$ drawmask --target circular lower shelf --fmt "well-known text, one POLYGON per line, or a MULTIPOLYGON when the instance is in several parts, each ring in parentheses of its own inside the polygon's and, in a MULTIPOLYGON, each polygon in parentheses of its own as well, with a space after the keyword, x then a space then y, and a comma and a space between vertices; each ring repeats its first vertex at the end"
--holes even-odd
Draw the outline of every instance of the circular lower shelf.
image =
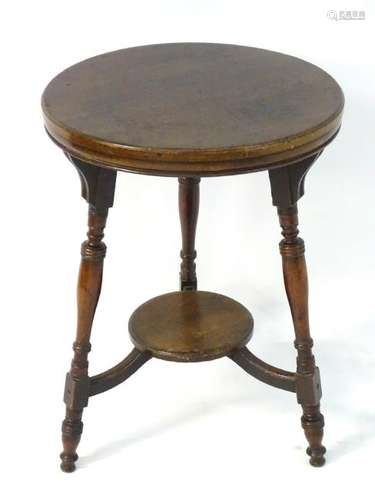
POLYGON ((144 351, 148 351, 154 356, 161 359, 184 362, 209 360, 228 355, 233 350, 244 346, 251 337, 253 326, 253 319, 249 311, 237 301, 219 294, 202 291, 184 291, 164 294, 147 301, 134 311, 129 320, 129 330, 131 339, 137 349, 144 351))

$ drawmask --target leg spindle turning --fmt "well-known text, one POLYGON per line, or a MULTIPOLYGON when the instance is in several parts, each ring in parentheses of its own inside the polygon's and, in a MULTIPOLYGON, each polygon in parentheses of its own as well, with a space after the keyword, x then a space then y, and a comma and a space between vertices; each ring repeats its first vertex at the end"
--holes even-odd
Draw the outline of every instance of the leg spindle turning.
POLYGON ((70 371, 67 375, 64 399, 66 406, 66 416, 62 426, 63 451, 61 455, 61 469, 66 472, 72 472, 75 468, 75 462, 78 458, 76 450, 79 443, 83 425, 81 420, 83 409, 87 405, 89 394, 88 355, 91 347, 90 342, 91 329, 101 288, 103 264, 106 248, 102 240, 108 209, 103 209, 99 211, 90 205, 88 223, 88 239, 82 245, 81 253, 82 257, 79 274, 77 295, 78 311, 76 340, 73 346, 74 354, 70 371))
POLYGON ((182 237, 182 249, 180 254, 182 258, 180 276, 180 290, 197 290, 197 285, 196 269, 195 260, 196 256, 195 243, 195 238, 198 215, 199 207, 199 188, 200 178, 196 177, 179 177, 179 209, 182 237))
POLYGON ((292 315, 295 333, 295 346, 297 350, 297 398, 303 409, 302 426, 309 444, 307 452, 310 456, 310 463, 314 466, 322 466, 325 461, 324 455, 326 450, 322 444, 324 419, 320 411, 320 405, 321 389, 318 369, 316 368, 312 348, 313 342, 310 336, 308 313, 308 288, 307 273, 304 252, 304 241, 298 237, 298 223, 297 206, 295 204, 287 208, 278 208, 279 219, 282 230, 283 239, 280 243, 280 250, 282 257, 285 287, 292 315))

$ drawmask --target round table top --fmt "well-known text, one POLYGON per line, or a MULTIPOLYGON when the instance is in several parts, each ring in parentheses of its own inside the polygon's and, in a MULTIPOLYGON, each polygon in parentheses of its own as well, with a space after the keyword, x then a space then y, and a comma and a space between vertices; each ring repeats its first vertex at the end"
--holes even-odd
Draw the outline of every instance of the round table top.
POLYGON ((93 57, 70 67, 54 78, 45 89, 42 99, 46 128, 50 135, 64 150, 90 163, 122 170, 164 175, 221 175, 239 173, 285 165, 318 151, 328 143, 339 129, 344 101, 343 94, 335 80, 320 68, 300 59, 272 51, 236 45, 193 43, 177 43, 144 46, 125 49, 93 57))

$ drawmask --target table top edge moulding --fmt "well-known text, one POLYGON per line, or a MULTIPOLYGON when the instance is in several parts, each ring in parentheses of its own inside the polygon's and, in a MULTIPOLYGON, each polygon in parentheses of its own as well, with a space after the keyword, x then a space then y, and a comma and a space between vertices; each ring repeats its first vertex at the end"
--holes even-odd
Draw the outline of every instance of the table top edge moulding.
POLYGON ((130 172, 171 176, 189 175, 210 176, 243 173, 289 164, 320 151, 333 139, 340 127, 344 102, 342 91, 334 79, 321 69, 297 58, 274 52, 248 47, 217 44, 165 44, 124 49, 92 58, 77 64, 60 73, 46 88, 41 99, 46 129, 51 138, 68 153, 91 164, 130 172), (105 70, 111 73, 124 60, 129 72, 113 83, 105 70), (230 78, 221 73, 223 49, 228 51, 228 73, 233 73, 230 78), (220 113, 204 104, 203 98, 211 92, 214 96, 214 106, 225 110, 220 113), (148 97, 148 107, 137 110, 141 103, 136 87, 148 97), (95 82, 92 73, 102 68, 102 76, 86 91, 87 79, 95 82), (217 125, 215 130, 209 131, 214 125, 206 116, 213 113, 216 121, 226 121, 226 125, 217 125), (123 101, 123 108, 109 102, 112 97, 105 92, 115 93, 113 99, 123 101), (267 100, 263 92, 269 84, 274 96, 267 100), (248 126, 249 138, 242 131, 236 145, 236 130, 243 131, 248 126), (253 82, 253 88, 246 89, 240 78, 253 82), (222 84, 211 80, 210 71, 222 79, 222 84), (64 104, 72 98, 72 110, 63 110, 64 104), (179 66, 175 69, 178 58, 188 67, 186 71, 179 66), (188 92, 188 112, 181 94, 188 92), (128 78, 128 87, 123 89, 121 80, 128 78), (184 141, 195 125, 198 130, 184 141), (308 118, 314 109, 318 108, 312 120, 308 118), (162 51, 168 49, 169 63, 162 51), (96 111, 97 117, 92 119, 92 106, 96 111), (280 111, 280 101, 288 101, 280 111), (281 78, 280 73, 285 67, 286 76, 281 78), (200 70, 203 63, 207 68, 207 72, 200 70), (140 111, 139 125, 136 117, 140 111))

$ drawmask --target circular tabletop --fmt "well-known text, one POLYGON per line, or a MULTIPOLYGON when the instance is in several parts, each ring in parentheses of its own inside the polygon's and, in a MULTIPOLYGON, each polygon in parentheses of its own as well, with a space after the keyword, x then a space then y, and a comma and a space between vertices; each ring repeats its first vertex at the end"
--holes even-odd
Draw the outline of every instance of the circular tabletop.
POLYGON ((339 128, 344 101, 343 94, 335 80, 320 68, 300 59, 279 53, 245 46, 197 43, 177 43, 144 46, 125 49, 93 57, 68 68, 52 80, 44 91, 42 103, 47 131, 60 146, 74 156, 93 164, 122 170, 165 175, 219 175, 240 173, 288 164, 319 151, 332 139, 339 128))

